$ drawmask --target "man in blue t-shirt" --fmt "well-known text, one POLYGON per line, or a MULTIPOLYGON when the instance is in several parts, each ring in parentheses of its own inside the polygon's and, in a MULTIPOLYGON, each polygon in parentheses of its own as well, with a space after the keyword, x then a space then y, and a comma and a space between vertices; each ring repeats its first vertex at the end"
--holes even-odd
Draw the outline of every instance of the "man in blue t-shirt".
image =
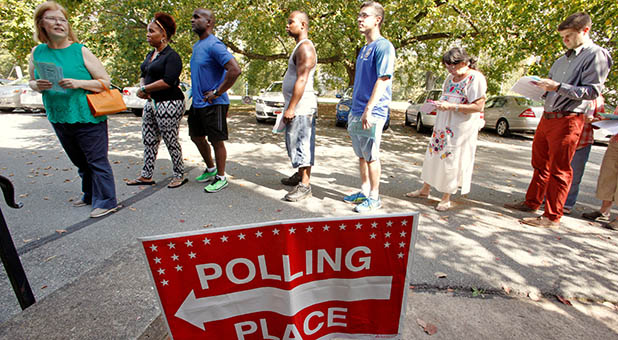
POLYGON ((228 139, 227 122, 227 112, 229 108, 229 99, 226 91, 231 88, 241 72, 240 68, 236 60, 226 47, 213 33, 215 17, 211 10, 199 8, 193 12, 191 22, 193 31, 198 35, 200 40, 193 45, 193 53, 190 61, 193 105, 188 118, 189 134, 197 147, 206 164, 206 169, 203 174, 197 177, 195 181, 202 182, 213 181, 203 189, 208 193, 217 192, 226 187, 228 183, 225 174, 225 167, 227 155, 224 141, 228 139), (213 147, 216 161, 216 167, 211 154, 210 146, 206 140, 206 136, 213 147))
POLYGON ((344 197, 344 201, 357 204, 353 211, 362 212, 375 210, 381 208, 381 202, 379 196, 379 184, 381 173, 381 167, 379 159, 379 152, 382 130, 387 118, 390 103, 392 95, 392 78, 394 69, 395 53, 393 45, 380 34, 380 29, 384 19, 384 9, 380 3, 369 1, 362 4, 358 17, 359 31, 365 36, 367 44, 360 51, 357 57, 352 107, 348 119, 348 129, 355 154, 359 157, 359 166, 362 184, 360 192, 344 197))

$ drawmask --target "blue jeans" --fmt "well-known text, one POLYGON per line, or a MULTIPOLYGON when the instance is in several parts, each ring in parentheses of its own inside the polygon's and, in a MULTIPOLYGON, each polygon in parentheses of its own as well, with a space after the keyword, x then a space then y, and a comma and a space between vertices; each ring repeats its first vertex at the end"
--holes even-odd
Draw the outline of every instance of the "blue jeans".
POLYGON ((82 180, 82 189, 83 195, 82 199, 85 203, 92 204, 93 208, 111 209, 117 207, 115 187, 114 179, 112 169, 108 159, 108 143, 107 120, 96 124, 92 123, 51 123, 65 151, 72 162, 78 169, 78 173, 82 180))
POLYGON ((588 161, 592 145, 589 145, 585 147, 576 151, 571 162, 571 166, 573 171, 573 177, 571 186, 566 200, 564 206, 565 208, 572 209, 576 202, 579 191, 579 186, 581 182, 585 169, 586 162, 588 161))

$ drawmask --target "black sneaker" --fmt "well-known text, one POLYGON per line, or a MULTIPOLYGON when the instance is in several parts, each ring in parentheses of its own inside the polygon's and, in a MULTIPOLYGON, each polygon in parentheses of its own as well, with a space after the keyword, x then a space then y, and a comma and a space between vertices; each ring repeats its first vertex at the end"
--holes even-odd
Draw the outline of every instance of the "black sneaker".
POLYGON ((295 186, 299 184, 301 180, 301 177, 298 172, 297 172, 288 178, 285 178, 281 179, 281 183, 288 186, 295 186))
POLYGON ((312 196, 311 188, 310 186, 306 186, 301 183, 299 183, 292 191, 285 195, 284 199, 291 202, 296 202, 312 196))
POLYGON ((599 211, 595 211, 591 212, 583 213, 582 216, 586 219, 602 223, 609 223, 610 221, 610 215, 609 213, 605 214, 599 211))

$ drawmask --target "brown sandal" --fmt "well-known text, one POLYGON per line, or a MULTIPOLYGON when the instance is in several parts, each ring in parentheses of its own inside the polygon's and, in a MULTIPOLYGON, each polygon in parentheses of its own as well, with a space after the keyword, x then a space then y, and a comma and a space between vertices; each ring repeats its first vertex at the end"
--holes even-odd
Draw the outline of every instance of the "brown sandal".
POLYGON ((171 180, 167 187, 170 188, 177 188, 183 185, 188 182, 188 179, 186 178, 175 178, 171 180))
POLYGON ((153 180, 145 180, 145 178, 141 177, 139 177, 133 180, 125 182, 127 186, 131 186, 150 185, 154 185, 157 183, 153 180))

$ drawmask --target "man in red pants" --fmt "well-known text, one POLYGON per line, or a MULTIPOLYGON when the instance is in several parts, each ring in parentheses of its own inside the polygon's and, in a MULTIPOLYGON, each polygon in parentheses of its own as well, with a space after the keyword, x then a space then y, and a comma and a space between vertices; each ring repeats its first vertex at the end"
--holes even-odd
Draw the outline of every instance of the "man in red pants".
POLYGON ((593 43, 590 37, 591 21, 589 14, 580 12, 571 15, 558 26, 558 32, 568 50, 565 54, 555 61, 550 70, 548 79, 541 79, 535 84, 546 91, 543 116, 536 131, 532 147, 532 165, 534 172, 524 201, 512 204, 505 204, 505 207, 522 211, 533 212, 537 210, 545 199, 545 210, 543 216, 524 218, 519 222, 538 227, 557 228, 563 213, 563 208, 572 180, 571 161, 584 125, 584 116, 590 100, 598 98, 613 62, 608 51, 593 43))

